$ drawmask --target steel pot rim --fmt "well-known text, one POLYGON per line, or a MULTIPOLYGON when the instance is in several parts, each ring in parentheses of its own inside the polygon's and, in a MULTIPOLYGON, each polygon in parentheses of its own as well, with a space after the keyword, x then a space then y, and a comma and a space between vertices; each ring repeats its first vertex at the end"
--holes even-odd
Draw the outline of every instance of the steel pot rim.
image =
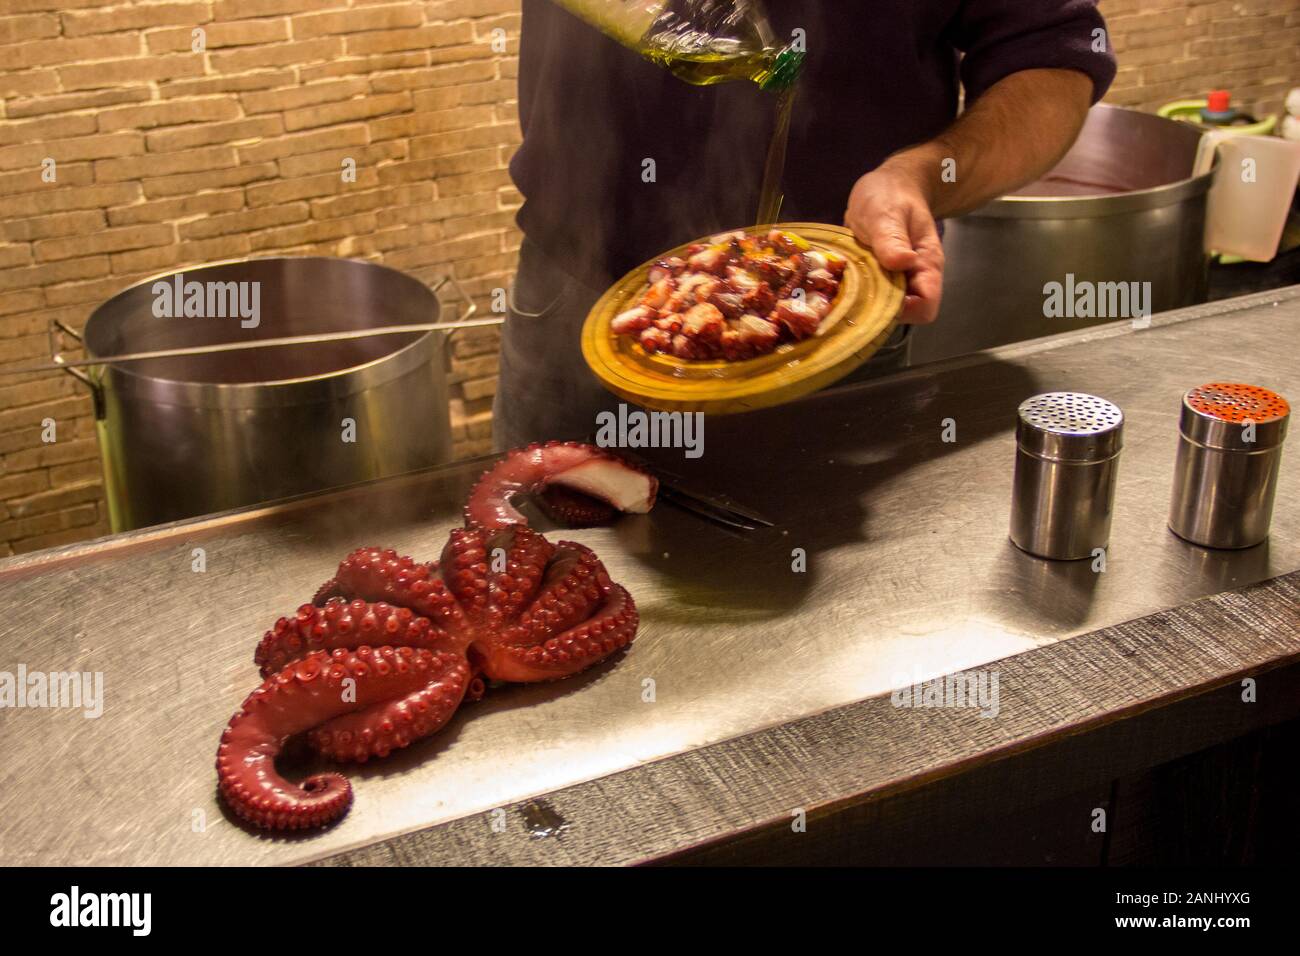
POLYGON ((973 218, 1023 219, 1059 219, 1096 218, 1160 208, 1177 204, 1207 193, 1219 161, 1216 157, 1213 169, 1203 175, 1160 186, 1118 194, 1102 196, 1073 196, 1051 197, 1013 196, 1001 197, 963 216, 973 218))
MULTIPOLYGON (((323 395, 342 397, 388 382, 435 358, 441 342, 435 340, 436 332, 425 331, 405 346, 358 364, 313 375, 253 382, 204 382, 147 375, 122 365, 105 362, 99 373, 101 387, 105 376, 112 375, 113 388, 147 397, 150 401, 190 407, 249 407, 291 405, 319 401, 323 395)), ((313 262, 339 264, 384 272, 399 282, 414 284, 428 297, 433 318, 440 314, 441 304, 435 292, 418 279, 392 267, 367 260, 342 257, 304 255, 238 257, 155 273, 122 289, 93 310, 86 323, 86 333, 95 317, 126 295, 181 274, 196 273, 218 267, 271 262, 313 262)), ((97 355, 86 341, 86 353, 90 357, 97 355)))
MULTIPOLYGON (((1078 196, 1023 196, 1011 195, 999 197, 962 217, 1012 219, 1058 219, 1095 218, 1160 208, 1177 204, 1207 193, 1219 164, 1217 155, 1210 170, 1198 176, 1192 176, 1155 186, 1118 193, 1078 196)), ((1188 125, 1112 104, 1096 104, 1091 109, 1117 113, 1129 113, 1180 126, 1188 125)), ((1187 133, 1199 140, 1204 131, 1188 126, 1187 133)))

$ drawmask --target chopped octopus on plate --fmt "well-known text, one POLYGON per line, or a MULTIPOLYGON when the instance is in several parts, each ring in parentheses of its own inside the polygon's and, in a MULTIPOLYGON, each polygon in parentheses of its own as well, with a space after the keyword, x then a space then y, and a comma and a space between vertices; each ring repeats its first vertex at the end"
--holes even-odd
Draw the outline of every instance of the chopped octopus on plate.
POLYGON ((636 304, 615 317, 610 326, 615 335, 633 337, 649 353, 662 353, 686 360, 743 360, 768 354, 783 343, 800 341, 815 335, 834 305, 846 265, 844 258, 811 248, 800 238, 778 229, 760 236, 738 231, 713 236, 708 242, 690 245, 681 256, 664 257, 649 269, 646 287, 636 304))

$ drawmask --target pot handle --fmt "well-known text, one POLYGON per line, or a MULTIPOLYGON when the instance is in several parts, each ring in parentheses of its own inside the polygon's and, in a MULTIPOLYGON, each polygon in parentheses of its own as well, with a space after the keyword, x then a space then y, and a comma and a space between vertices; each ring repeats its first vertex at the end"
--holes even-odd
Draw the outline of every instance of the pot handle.
MULTIPOLYGON (((455 322, 464 322, 471 318, 478 310, 477 306, 461 285, 451 274, 447 274, 432 285, 431 290, 436 296, 445 285, 450 285, 457 296, 464 304, 462 311, 456 318, 455 322)), ((452 338, 458 330, 453 328, 447 331, 447 347, 444 352, 444 362, 445 368, 450 374, 452 350, 450 347, 452 338)))
POLYGON ((51 362, 56 365, 63 366, 62 370, 80 381, 90 389, 96 421, 105 418, 104 395, 102 385, 80 369, 64 366, 65 359, 62 353, 65 344, 63 336, 68 335, 79 344, 85 343, 82 335, 59 319, 51 319, 48 329, 48 336, 51 362))

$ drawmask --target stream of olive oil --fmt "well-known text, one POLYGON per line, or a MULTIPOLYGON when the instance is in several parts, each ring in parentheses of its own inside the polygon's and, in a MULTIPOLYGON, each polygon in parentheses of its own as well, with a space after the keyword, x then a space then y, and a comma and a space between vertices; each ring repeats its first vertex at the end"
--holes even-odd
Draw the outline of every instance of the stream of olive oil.
POLYGON ((801 57, 795 58, 768 50, 742 56, 701 53, 687 54, 657 50, 652 46, 644 46, 642 51, 645 56, 686 82, 702 86, 737 80, 751 80, 764 90, 772 80, 772 91, 776 97, 774 130, 766 156, 756 218, 757 225, 778 222, 783 196, 782 184, 796 84, 795 78, 801 57))
POLYGON ((765 163, 756 220, 756 224, 770 224, 778 222, 783 198, 782 184, 795 90, 793 86, 779 92, 776 108, 776 121, 765 163))

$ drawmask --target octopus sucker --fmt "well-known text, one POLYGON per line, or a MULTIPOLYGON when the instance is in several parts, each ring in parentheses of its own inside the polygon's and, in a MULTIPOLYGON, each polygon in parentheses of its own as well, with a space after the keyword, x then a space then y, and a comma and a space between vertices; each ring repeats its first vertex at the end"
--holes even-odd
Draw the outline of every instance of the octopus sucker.
POLYGON ((618 510, 606 502, 566 487, 556 484, 545 488, 534 496, 534 501, 547 517, 559 524, 572 528, 590 527, 607 523, 615 516, 618 510))
POLYGON ((467 527, 453 530, 437 562, 420 562, 389 549, 366 547, 351 552, 310 602, 278 620, 257 645, 253 659, 265 679, 228 723, 217 753, 218 790, 236 815, 256 826, 272 829, 301 829, 331 825, 347 812, 353 799, 349 782, 338 773, 318 773, 295 785, 279 774, 274 762, 290 739, 300 734, 318 755, 345 764, 380 758, 440 730, 464 702, 482 698, 488 682, 537 682, 566 678, 625 648, 635 638, 640 618, 630 593, 613 581, 597 555, 581 543, 550 541, 526 525, 508 503, 511 492, 561 490, 572 507, 583 505, 580 493, 559 480, 578 473, 577 485, 609 493, 586 508, 649 510, 658 487, 654 478, 591 446, 556 443, 513 452, 479 482, 466 510, 467 527))
POLYGON ((514 496, 535 494, 553 486, 560 486, 605 503, 618 511, 644 514, 653 506, 658 487, 657 479, 612 453, 588 444, 568 442, 554 442, 534 445, 508 453, 482 476, 471 491, 465 510, 466 526, 494 529, 514 524, 526 524, 526 518, 511 504, 514 496))

